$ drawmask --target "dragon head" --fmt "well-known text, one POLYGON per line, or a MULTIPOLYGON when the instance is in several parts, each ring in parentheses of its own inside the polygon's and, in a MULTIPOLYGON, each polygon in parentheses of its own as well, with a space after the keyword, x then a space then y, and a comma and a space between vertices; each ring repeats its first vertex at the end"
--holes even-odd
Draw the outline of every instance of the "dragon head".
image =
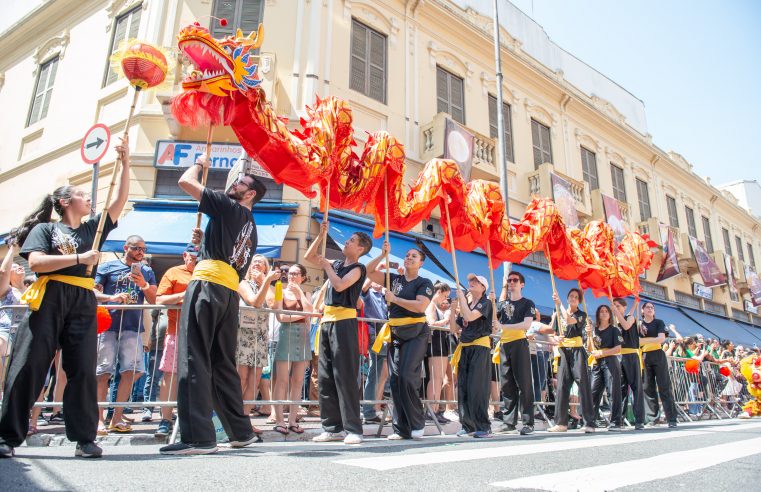
POLYGON ((193 65, 193 69, 181 84, 184 91, 196 90, 221 97, 230 96, 236 91, 245 92, 259 85, 261 81, 257 75, 257 56, 253 52, 260 47, 263 41, 263 27, 260 23, 258 30, 245 37, 239 28, 234 36, 228 36, 222 39, 214 39, 208 29, 196 23, 183 28, 178 35, 178 47, 193 65))

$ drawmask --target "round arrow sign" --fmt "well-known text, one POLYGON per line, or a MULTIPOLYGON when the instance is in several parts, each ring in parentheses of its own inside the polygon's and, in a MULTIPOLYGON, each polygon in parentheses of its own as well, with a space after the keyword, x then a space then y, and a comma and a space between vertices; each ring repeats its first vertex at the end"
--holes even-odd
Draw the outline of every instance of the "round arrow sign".
POLYGON ((110 141, 110 130, 104 125, 99 123, 90 128, 87 132, 82 142, 81 149, 81 154, 83 161, 89 164, 94 164, 100 161, 106 153, 108 149, 110 141))

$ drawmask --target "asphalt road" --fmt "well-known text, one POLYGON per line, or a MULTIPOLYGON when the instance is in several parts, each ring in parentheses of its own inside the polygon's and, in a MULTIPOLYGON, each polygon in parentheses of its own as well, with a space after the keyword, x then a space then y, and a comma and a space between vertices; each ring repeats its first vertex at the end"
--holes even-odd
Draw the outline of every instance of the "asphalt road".
POLYGON ((16 458, 0 460, 0 490, 169 491, 240 489, 289 491, 396 490, 402 491, 425 490, 446 492, 456 490, 633 490, 687 490, 691 491, 758 490, 761 466, 761 419, 747 421, 715 421, 681 425, 675 432, 660 428, 637 432, 582 434, 573 431, 560 436, 539 432, 532 436, 500 436, 486 440, 450 437, 429 437, 419 441, 390 442, 384 439, 368 439, 363 445, 350 447, 339 443, 319 444, 294 442, 257 444, 242 450, 225 449, 215 455, 190 457, 165 457, 158 454, 158 445, 108 446, 101 460, 74 459, 72 446, 18 448, 16 458))

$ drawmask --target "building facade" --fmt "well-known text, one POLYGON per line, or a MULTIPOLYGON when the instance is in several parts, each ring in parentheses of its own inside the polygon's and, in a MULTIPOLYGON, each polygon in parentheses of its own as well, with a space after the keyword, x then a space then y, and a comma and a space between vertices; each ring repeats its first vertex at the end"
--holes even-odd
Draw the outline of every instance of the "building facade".
MULTIPOLYGON (((90 187, 93 170, 80 159, 79 146, 85 131, 96 122, 107 125, 115 138, 123 132, 131 96, 129 85, 113 73, 107 59, 123 40, 134 37, 167 47, 174 46, 178 29, 197 20, 222 37, 234 27, 252 31, 262 21, 266 32, 258 64, 263 87, 278 113, 289 118, 293 129, 315 96, 335 95, 349 101, 353 110, 355 137, 361 148, 366 131, 386 130, 405 144, 409 183, 429 159, 443 156, 447 118, 457 122, 474 137, 471 177, 497 181, 496 89, 490 12, 477 10, 482 3, 459 0, 170 0, 115 0, 101 1, 47 0, 0 35, 0 105, 5 111, 0 123, 0 233, 7 234, 50 189, 67 183, 90 187), (230 26, 223 28, 212 17, 227 17, 230 26)), ((746 265, 755 269, 756 255, 761 253, 761 221, 742 207, 731 193, 696 175, 683 156, 656 147, 646 129, 643 103, 598 72, 554 45, 540 27, 507 2, 501 37, 504 80, 505 147, 511 216, 519 218, 533 195, 552 196, 552 174, 566 181, 581 224, 606 217, 604 202, 615 201, 626 228, 648 233, 661 245, 660 223, 671 228, 682 274, 660 283, 655 282, 664 255, 659 252, 643 284, 647 296, 761 325, 750 304, 746 265), (711 299, 696 296, 702 282, 688 237, 697 237, 724 274, 729 263, 736 278, 737 296, 726 285, 708 289, 711 299)), ((179 127, 168 110, 169 98, 179 90, 183 60, 179 57, 168 88, 141 93, 130 133, 133 167, 130 193, 135 208, 124 218, 127 224, 140 229, 140 221, 129 219, 129 214, 187 209, 175 182, 183 167, 191 163, 196 144, 205 140, 205 131, 179 127)), ((317 203, 270 181, 264 213, 287 214, 289 220, 278 222, 282 246, 269 252, 284 262, 298 261, 318 229, 312 214, 317 203)), ((210 178, 211 186, 222 186, 237 149, 234 133, 227 127, 213 133, 220 159, 210 178)), ((112 151, 101 164, 98 199, 103 200, 113 164, 112 151)), ((419 235, 441 238, 437 217, 417 228, 419 235)), ((177 261, 169 247, 156 261, 177 261)), ((542 269, 543 259, 535 254, 528 263, 542 269)), ((319 273, 311 270, 313 285, 319 273)))

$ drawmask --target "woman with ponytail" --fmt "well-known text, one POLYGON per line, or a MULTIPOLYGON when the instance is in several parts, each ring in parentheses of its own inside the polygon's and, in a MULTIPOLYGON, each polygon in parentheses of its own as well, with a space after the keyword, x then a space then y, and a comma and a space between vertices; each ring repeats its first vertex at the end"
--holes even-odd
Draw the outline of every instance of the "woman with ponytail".
POLYGON ((100 215, 84 220, 90 213, 91 199, 88 194, 72 186, 61 186, 45 197, 39 207, 26 218, 16 234, 21 256, 28 260, 30 269, 40 277, 22 296, 22 301, 29 305, 29 313, 20 324, 12 351, 0 416, 0 457, 11 457, 27 435, 30 411, 45 382, 45 377, 57 349, 62 349, 62 366, 69 380, 62 399, 66 417, 66 433, 69 440, 77 442, 75 457, 101 457, 102 451, 95 443, 98 419, 96 372, 97 351, 96 306, 93 277, 86 274, 87 267, 99 263, 99 250, 109 232, 114 229, 128 197, 129 187, 129 167, 128 142, 125 137, 116 149, 123 163, 118 193, 106 212, 108 214, 100 244, 93 244, 100 215), (61 218, 53 222, 53 211, 61 218))

